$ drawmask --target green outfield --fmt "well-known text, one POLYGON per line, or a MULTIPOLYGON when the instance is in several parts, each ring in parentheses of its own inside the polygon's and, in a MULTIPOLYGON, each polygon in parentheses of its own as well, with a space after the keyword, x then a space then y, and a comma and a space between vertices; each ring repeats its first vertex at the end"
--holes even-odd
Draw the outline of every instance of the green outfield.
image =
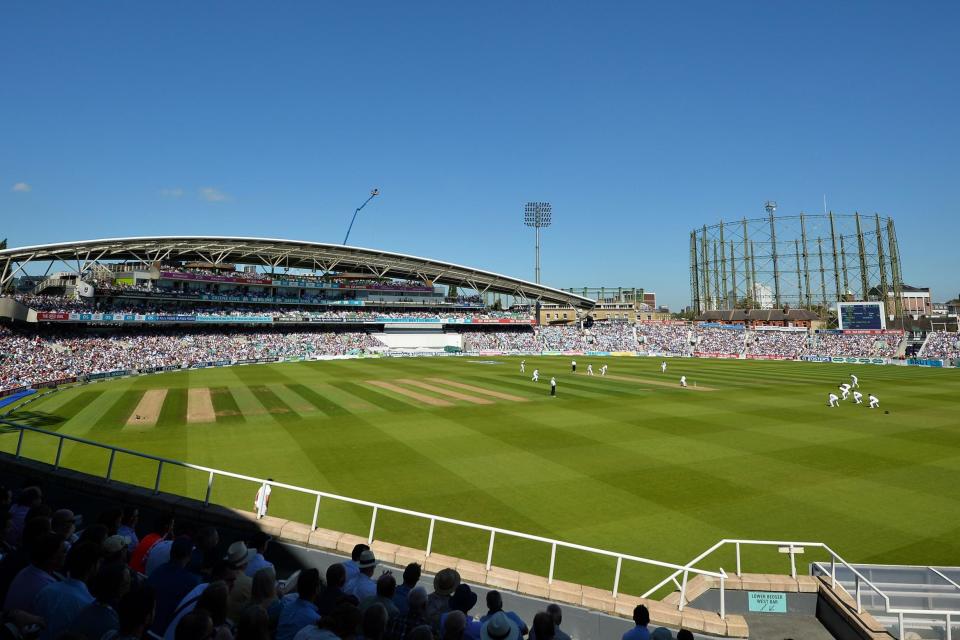
MULTIPOLYGON (((598 368, 604 358, 578 357, 579 373, 571 375, 568 357, 526 358, 527 375, 519 374, 519 358, 457 358, 310 362, 196 370, 116 380, 63 390, 16 410, 10 417, 37 427, 181 460, 383 503, 664 560, 684 562, 723 537, 826 541, 848 559, 863 562, 956 564, 960 553, 960 497, 953 491, 960 466, 960 372, 883 366, 673 359, 663 375, 657 358, 605 358, 611 369, 606 377, 584 375, 588 362, 598 368), (880 397, 881 411, 847 403, 829 410, 825 396, 852 373, 859 375, 863 391, 880 397), (558 398, 549 398, 549 376, 558 377, 558 398), (540 384, 529 381, 533 368, 541 370, 540 384), (692 388, 681 389, 676 382, 685 374, 692 388)), ((557 576, 610 588, 614 563, 562 550, 557 559, 557 576)), ((484 561, 488 539, 485 533, 437 525, 435 551, 484 561)), ((498 540, 495 564, 544 574, 550 549, 534 543, 498 540)), ((380 514, 377 538, 423 548, 428 525, 407 517, 380 514)), ((366 535, 370 510, 323 501, 319 525, 366 535)), ((276 490, 270 514, 310 522, 314 499, 276 490)), ((251 510, 256 486, 233 480, 214 483, 213 501, 251 510)), ((79 445, 66 445, 62 456, 66 466, 103 474, 108 454, 79 445)), ((207 474, 168 469, 161 489, 203 498, 207 474)), ((152 487, 157 467, 121 455, 114 464, 117 478, 152 487)), ((23 442, 26 456, 52 461, 56 451, 55 439, 30 433, 23 442)), ((756 552, 748 555, 745 570, 787 570, 784 557, 756 552)), ((650 583, 652 573, 627 565, 622 588, 635 593, 650 583)), ((2 450, 13 451, 17 435, 0 435, 2 450)), ((733 570, 728 556, 712 564, 733 570)))

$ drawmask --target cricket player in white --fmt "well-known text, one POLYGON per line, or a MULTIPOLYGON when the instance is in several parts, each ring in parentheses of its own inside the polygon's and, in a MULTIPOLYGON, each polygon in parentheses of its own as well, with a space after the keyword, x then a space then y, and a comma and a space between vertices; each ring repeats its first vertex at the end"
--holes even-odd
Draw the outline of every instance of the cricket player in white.
POLYGON ((849 397, 850 391, 851 386, 845 383, 838 386, 839 390, 841 391, 842 399, 845 400, 849 397))
POLYGON ((605 376, 605 375, 607 371, 607 365, 605 364, 600 367, 600 372, 601 376, 605 376))
POLYGON ((520 364, 520 371, 521 373, 525 373, 525 360, 522 360, 520 364))
POLYGON ((257 518, 259 519, 266 515, 272 490, 271 486, 267 483, 273 480, 270 478, 267 482, 263 483, 257 492, 254 504, 256 510, 257 518))
POLYGON ((680 382, 681 387, 687 387, 687 384, 686 377, 681 375, 680 382))
POLYGON ((533 374, 532 381, 534 382, 538 382, 539 380, 539 373, 538 369, 534 369, 533 374))
POLYGON ((592 364, 588 364, 587 371, 587 375, 589 376, 593 376, 594 374, 592 366, 592 364))
POLYGON ((839 407, 839 400, 838 396, 834 393, 830 393, 828 396, 828 402, 829 402, 828 406, 833 407, 839 407))
POLYGON ((851 374, 850 376, 852 383, 852 388, 859 388, 859 383, 858 378, 855 374, 851 374))
POLYGON ((661 364, 661 370, 664 374, 667 368, 667 364, 666 361, 662 361, 661 364))
POLYGON ((869 406, 869 408, 878 408, 879 406, 879 401, 877 397, 872 394, 868 394, 869 406))
POLYGON ((576 373, 576 370, 577 364, 575 360, 572 360, 571 363, 571 371, 572 373, 576 373))
POLYGON ((556 397, 556 391, 557 385, 555 377, 551 377, 550 383, 551 387, 551 391, 550 394, 552 397, 556 397))
POLYGON ((853 398, 856 404, 862 404, 862 397, 863 397, 862 393, 858 391, 854 391, 853 394, 853 398))

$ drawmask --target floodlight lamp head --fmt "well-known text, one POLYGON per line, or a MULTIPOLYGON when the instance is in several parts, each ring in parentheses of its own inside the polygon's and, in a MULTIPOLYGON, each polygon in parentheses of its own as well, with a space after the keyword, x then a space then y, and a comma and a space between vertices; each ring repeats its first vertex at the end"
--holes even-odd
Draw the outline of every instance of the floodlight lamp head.
POLYGON ((777 203, 774 201, 767 201, 765 204, 765 209, 769 215, 773 215, 777 208, 777 203))
POLYGON ((380 195, 380 189, 376 187, 372 189, 370 193, 371 197, 374 197, 380 195))
POLYGON ((545 202, 528 202, 525 206, 524 224, 529 227, 541 228, 550 227, 552 220, 552 204, 545 202))

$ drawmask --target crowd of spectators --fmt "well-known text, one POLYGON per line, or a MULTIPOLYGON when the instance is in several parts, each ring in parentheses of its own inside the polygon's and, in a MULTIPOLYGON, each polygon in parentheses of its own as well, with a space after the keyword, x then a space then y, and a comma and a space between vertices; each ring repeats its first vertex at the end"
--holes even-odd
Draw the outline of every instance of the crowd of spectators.
POLYGON ((33 331, 16 330, 0 326, 0 389, 14 388, 77 376, 120 370, 137 370, 161 367, 189 367, 200 363, 275 358, 307 358, 320 355, 341 355, 383 346, 367 333, 356 331, 323 331, 304 328, 249 330, 232 330, 193 328, 181 330, 163 329, 118 330, 110 333, 89 333, 68 328, 33 331))
POLYGON ((516 352, 531 352, 540 350, 540 345, 534 332, 527 329, 527 331, 487 331, 467 332, 463 333, 463 350, 472 352, 481 351, 493 351, 505 353, 516 352))
POLYGON ((919 353, 919 357, 924 358, 950 360, 960 359, 960 333, 947 332, 941 331, 936 331, 930 333, 927 339, 919 353))
MULTIPOLYGON (((527 620, 509 607, 509 597, 494 589, 486 594, 484 604, 456 570, 447 567, 428 580, 417 563, 408 564, 398 577, 381 566, 369 545, 356 544, 349 560, 329 565, 322 575, 317 567, 303 566, 279 580, 271 536, 261 532, 228 542, 215 527, 178 522, 172 514, 159 514, 145 528, 136 507, 108 508, 88 520, 67 505, 49 503, 38 486, 25 486, 15 493, 0 486, 0 604, 4 623, 0 633, 4 640, 454 640, 570 640, 562 629, 563 610, 553 603, 527 620)), ((640 604, 634 609, 634 627, 623 636, 624 640, 653 637, 659 640, 673 640, 667 628, 648 633, 649 611, 640 604)), ((693 640, 688 632, 681 630, 677 640, 693 640)))
POLYGON ((835 356, 854 357, 867 357, 890 358, 895 357, 899 345, 902 340, 902 336, 895 334, 840 334, 818 333, 812 338, 811 353, 835 356))
POLYGON ((756 330, 748 333, 746 341, 746 355, 751 356, 772 357, 792 359, 797 358, 807 352, 810 337, 807 332, 768 330, 756 330))
POLYGON ((549 325, 538 328, 538 338, 543 350, 552 351, 581 351, 586 349, 587 345, 584 332, 578 326, 572 325, 549 325))
POLYGON ((668 323, 637 323, 636 328, 638 346, 640 350, 672 355, 688 355, 690 351, 691 340, 693 336, 693 328, 684 324, 668 323))
POLYGON ((726 355, 743 353, 745 346, 745 335, 743 331, 737 330, 697 326, 695 332, 695 344, 693 350, 693 354, 722 354, 726 355))
POLYGON ((609 321, 602 323, 595 323, 591 328, 584 331, 587 348, 593 351, 615 352, 624 351, 637 351, 637 339, 633 324, 622 321, 609 321))

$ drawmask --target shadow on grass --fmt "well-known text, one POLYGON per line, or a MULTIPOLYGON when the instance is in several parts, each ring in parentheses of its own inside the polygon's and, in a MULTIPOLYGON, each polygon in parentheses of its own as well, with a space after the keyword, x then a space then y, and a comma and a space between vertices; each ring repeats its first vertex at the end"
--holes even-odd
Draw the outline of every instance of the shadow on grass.
MULTIPOLYGON (((56 430, 65 422, 65 418, 61 416, 42 412, 24 411, 16 411, 5 418, 8 420, 26 426, 51 430, 56 430)), ((3 432, 7 432, 15 429, 8 425, 3 425, 3 432)))

